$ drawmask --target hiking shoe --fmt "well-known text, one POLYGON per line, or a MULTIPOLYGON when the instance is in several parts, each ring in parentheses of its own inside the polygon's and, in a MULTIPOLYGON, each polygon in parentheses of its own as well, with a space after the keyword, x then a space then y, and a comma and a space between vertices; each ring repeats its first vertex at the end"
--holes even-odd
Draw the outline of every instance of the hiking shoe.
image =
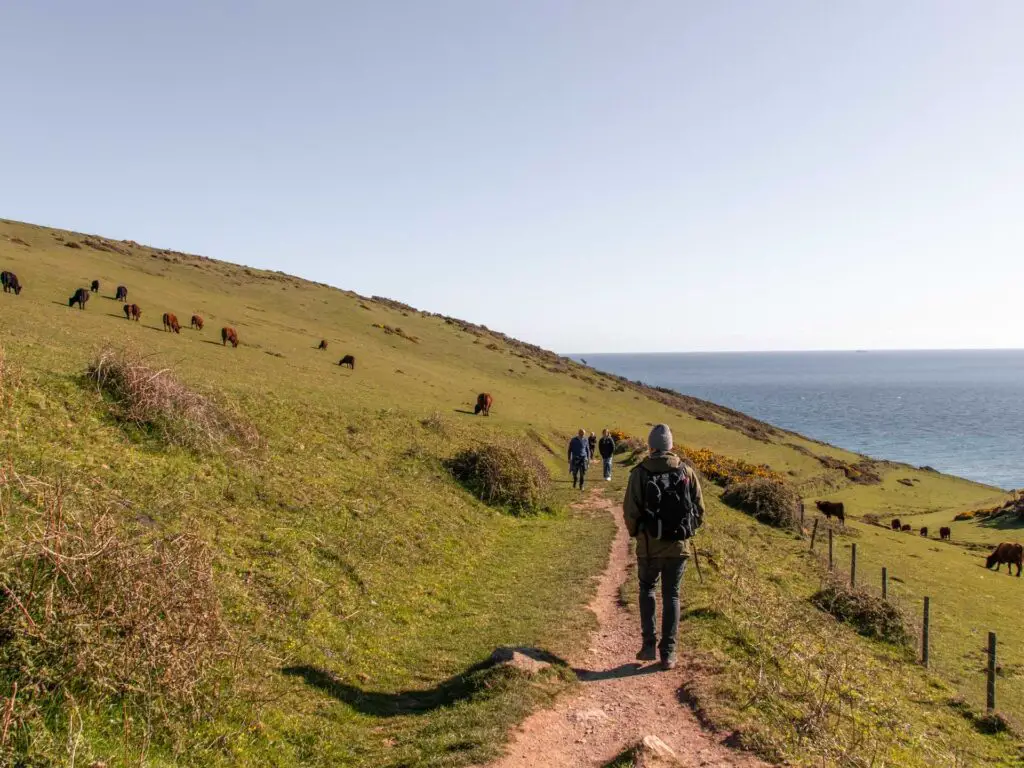
POLYGON ((674 652, 661 657, 661 668, 666 671, 675 669, 677 665, 677 657, 674 652))
POLYGON ((653 661, 657 659, 657 651, 655 643, 644 643, 643 648, 636 654, 636 659, 640 661, 653 661))

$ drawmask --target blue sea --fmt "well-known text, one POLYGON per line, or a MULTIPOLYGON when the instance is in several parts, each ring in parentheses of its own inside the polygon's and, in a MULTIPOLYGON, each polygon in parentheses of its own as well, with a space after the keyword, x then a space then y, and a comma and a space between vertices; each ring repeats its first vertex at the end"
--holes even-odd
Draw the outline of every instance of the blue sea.
POLYGON ((1024 488, 1024 350, 997 351, 901 351, 774 353, 604 354, 572 355, 599 369, 729 406, 772 424, 873 457, 923 465, 1003 488, 1024 488))

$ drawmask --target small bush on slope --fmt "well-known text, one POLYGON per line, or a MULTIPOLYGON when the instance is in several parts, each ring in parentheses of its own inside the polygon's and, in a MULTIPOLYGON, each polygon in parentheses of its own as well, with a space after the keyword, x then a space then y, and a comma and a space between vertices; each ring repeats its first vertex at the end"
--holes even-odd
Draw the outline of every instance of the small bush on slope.
POLYGON ((108 348, 101 351, 87 368, 87 379, 111 398, 115 417, 152 433, 167 443, 202 452, 214 452, 220 450, 254 450, 261 445, 260 435, 253 426, 209 397, 194 391, 176 379, 169 369, 155 369, 146 364, 140 356, 124 351, 119 352, 108 348))
POLYGON ((721 499, 729 505, 753 515, 758 520, 777 527, 792 527, 796 525, 799 500, 798 494, 790 485, 780 480, 761 477, 753 477, 729 483, 721 499))
POLYGON ((526 514, 539 512, 544 506, 550 483, 548 469, 523 440, 509 440, 504 442, 481 445, 463 450, 447 463, 452 475, 485 503, 506 508, 515 514, 526 514))
POLYGON ((859 634, 874 640, 879 640, 903 646, 911 646, 912 636, 908 629, 909 623, 902 610, 895 604, 865 589, 851 588, 847 582, 833 575, 811 599, 812 604, 855 628, 859 634))

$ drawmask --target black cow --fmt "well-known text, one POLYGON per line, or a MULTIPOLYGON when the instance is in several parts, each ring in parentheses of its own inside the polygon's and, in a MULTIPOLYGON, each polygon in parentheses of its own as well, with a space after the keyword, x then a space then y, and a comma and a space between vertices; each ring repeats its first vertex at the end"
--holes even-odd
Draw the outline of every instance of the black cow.
POLYGON ((817 501, 815 503, 818 510, 829 519, 833 516, 837 517, 841 524, 845 525, 845 512, 843 502, 817 501))
POLYGON ((13 292, 16 295, 20 295, 22 287, 15 273, 8 271, 0 272, 0 283, 2 286, 5 293, 13 292))
POLYGON ((355 359, 353 355, 345 355, 339 362, 339 366, 347 366, 354 370, 355 363, 355 359))
POLYGON ((128 296, 128 290, 126 286, 121 285, 117 287, 115 299, 118 301, 126 301, 128 296))
POLYGON ((97 280, 92 280, 90 288, 91 292, 96 293, 100 292, 100 282, 97 280))
POLYGON ((77 303, 80 310, 84 310, 85 303, 89 300, 90 294, 85 288, 79 288, 69 299, 68 304, 70 308, 77 303))

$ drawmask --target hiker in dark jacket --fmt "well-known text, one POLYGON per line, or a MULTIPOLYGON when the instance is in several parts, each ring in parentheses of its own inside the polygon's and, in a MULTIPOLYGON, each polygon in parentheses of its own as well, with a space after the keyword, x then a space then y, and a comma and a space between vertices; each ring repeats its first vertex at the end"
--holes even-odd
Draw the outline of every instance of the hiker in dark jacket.
POLYGON ((585 430, 580 429, 577 435, 570 440, 568 451, 569 468, 573 478, 573 488, 577 487, 577 482, 580 489, 584 489, 585 477, 591 456, 585 430))
POLYGON ((658 424, 652 430, 647 441, 651 452, 647 459, 631 471, 623 505, 625 521, 629 534, 636 538, 639 587, 639 604, 643 642, 642 649, 637 655, 638 660, 653 661, 660 650, 662 668, 667 670, 676 667, 676 647, 680 608, 680 586, 687 557, 687 542, 659 539, 646 530, 644 525, 647 483, 652 476, 678 471, 685 486, 689 501, 703 519, 704 507, 700 485, 695 471, 672 452, 673 437, 668 425, 658 424), (662 586, 663 612, 661 626, 662 634, 661 645, 657 645, 655 589, 660 577, 662 586))
POLYGON ((592 458, 596 457, 597 453, 597 438, 594 432, 591 432, 588 438, 588 445, 590 457, 592 458))
POLYGON ((602 458, 604 478, 606 481, 610 481, 612 472, 612 458, 614 454, 615 446, 615 442, 609 433, 608 429, 603 429, 602 436, 598 442, 598 450, 602 458))

